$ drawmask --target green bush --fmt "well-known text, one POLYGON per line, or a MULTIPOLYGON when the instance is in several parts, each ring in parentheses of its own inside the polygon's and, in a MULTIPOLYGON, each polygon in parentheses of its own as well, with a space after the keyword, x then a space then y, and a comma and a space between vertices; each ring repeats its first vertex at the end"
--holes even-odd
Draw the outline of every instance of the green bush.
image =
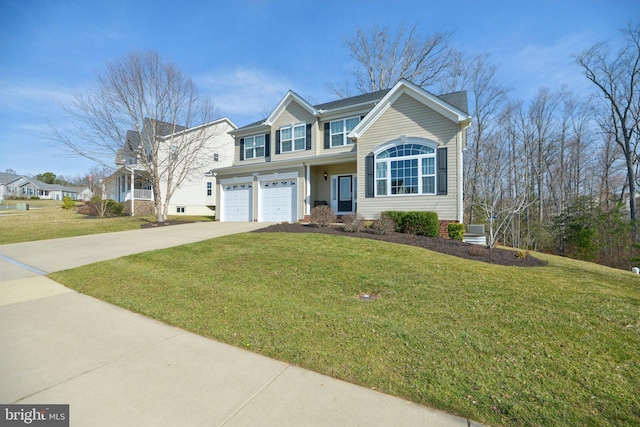
POLYGON ((124 209, 124 205, 111 199, 103 199, 97 195, 92 197, 91 201, 86 203, 89 209, 90 215, 101 217, 106 217, 119 216, 123 214, 124 209))
POLYGON ((464 224, 460 223, 449 223, 448 226, 448 235, 450 239, 462 241, 464 238, 464 232, 465 228, 464 224))
POLYGON ((387 215, 396 223, 396 231, 400 232, 426 236, 431 237, 437 237, 439 234, 439 220, 436 212, 427 212, 413 211, 409 212, 393 211, 387 211, 383 213, 387 215))
POLYGON ((62 202, 63 200, 63 203, 62 208, 68 210, 72 209, 75 207, 76 203, 70 196, 64 196, 62 202))
POLYGON ((117 202, 115 200, 109 199, 107 203, 107 206, 112 216, 118 216, 122 215, 124 208, 124 207, 123 203, 117 202))

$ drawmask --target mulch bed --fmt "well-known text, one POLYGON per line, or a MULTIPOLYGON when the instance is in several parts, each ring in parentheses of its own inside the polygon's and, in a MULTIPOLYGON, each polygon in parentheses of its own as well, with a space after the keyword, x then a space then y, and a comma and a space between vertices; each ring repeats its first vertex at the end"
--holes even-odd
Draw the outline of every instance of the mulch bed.
POLYGON ((406 234, 394 232, 386 235, 378 235, 367 229, 357 233, 345 232, 341 226, 322 227, 312 224, 295 224, 281 223, 257 230, 252 232, 277 232, 300 233, 318 233, 371 239, 400 244, 415 246, 466 259, 507 266, 532 267, 546 266, 548 262, 540 260, 529 254, 523 258, 516 257, 516 251, 498 248, 491 249, 481 246, 454 240, 421 236, 411 236, 406 234))

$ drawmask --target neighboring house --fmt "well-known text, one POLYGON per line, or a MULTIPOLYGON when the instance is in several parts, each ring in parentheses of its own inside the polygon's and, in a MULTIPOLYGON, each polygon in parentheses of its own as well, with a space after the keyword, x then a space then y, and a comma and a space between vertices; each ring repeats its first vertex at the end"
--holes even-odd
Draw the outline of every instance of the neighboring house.
MULTIPOLYGON (((180 152, 184 140, 194 140, 203 141, 202 147, 198 151, 198 158, 191 170, 183 170, 178 167, 175 171, 175 180, 182 173, 187 173, 186 178, 171 196, 168 212, 169 215, 196 215, 211 216, 215 215, 216 196, 215 191, 216 185, 215 176, 205 173, 219 165, 223 167, 231 165, 233 160, 233 138, 228 133, 238 127, 226 117, 215 121, 191 128, 178 126, 175 132, 171 132, 171 124, 146 119, 142 132, 147 132, 150 127, 157 126, 156 135, 160 135, 161 145, 169 148, 158 154, 163 164, 169 161, 171 156, 189 156, 188 152, 180 152)), ((125 143, 122 149, 117 152, 116 163, 118 170, 108 179, 114 183, 115 192, 114 199, 125 204, 125 213, 132 215, 155 215, 153 186, 150 175, 144 165, 144 161, 152 156, 150 148, 145 146, 144 140, 137 131, 128 131, 125 143)), ((166 182, 166 175, 161 171, 161 183, 166 182)), ((161 190, 166 197, 167 188, 164 184, 161 190)))
POLYGON ((0 172, 0 200, 9 198, 10 197, 15 197, 19 195, 19 187, 17 186, 17 182, 23 176, 14 174, 0 172))
POLYGON ((14 197, 37 198, 41 199, 60 200, 67 196, 74 200, 87 200, 91 198, 92 194, 88 188, 84 187, 75 187, 65 186, 58 184, 48 184, 35 179, 20 175, 0 173, 0 199, 14 197))
POLYGON ((462 176, 462 158, 471 117, 468 113, 466 91, 436 96, 406 80, 402 80, 390 89, 314 106, 290 90, 267 119, 242 127, 231 132, 235 139, 234 166, 216 169, 219 184, 218 199, 221 221, 297 221, 309 216, 312 208, 321 204, 329 204, 339 215, 357 211, 367 219, 376 219, 382 211, 436 211, 442 224, 463 221, 462 176))

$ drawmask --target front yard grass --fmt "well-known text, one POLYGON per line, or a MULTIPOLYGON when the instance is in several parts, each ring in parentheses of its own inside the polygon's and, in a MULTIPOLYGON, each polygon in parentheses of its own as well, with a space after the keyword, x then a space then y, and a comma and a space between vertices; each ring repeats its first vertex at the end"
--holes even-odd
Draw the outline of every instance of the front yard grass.
MULTIPOLYGON (((80 214, 74 209, 68 210, 62 209, 62 202, 49 200, 33 200, 15 201, 4 201, 0 207, 0 244, 5 244, 102 233, 139 229, 142 224, 156 221, 155 216, 138 216, 134 217, 126 216, 107 218, 98 218, 80 214), (28 203, 31 208, 27 211, 20 211, 13 209, 7 210, 7 206, 13 206, 17 203, 28 203)), ((211 219, 203 217, 176 217, 168 218, 188 221, 203 220, 210 221, 211 219)))
POLYGON ((309 369, 489 424, 509 426, 607 426, 640 425, 640 284, 638 276, 605 267, 551 256, 535 255, 550 261, 547 267, 528 268, 504 267, 460 259, 418 248, 362 239, 311 234, 251 233, 224 237, 204 242, 117 259, 50 275, 53 279, 79 291, 175 326, 309 369), (361 301, 357 296, 364 293, 377 295, 376 301, 361 301))

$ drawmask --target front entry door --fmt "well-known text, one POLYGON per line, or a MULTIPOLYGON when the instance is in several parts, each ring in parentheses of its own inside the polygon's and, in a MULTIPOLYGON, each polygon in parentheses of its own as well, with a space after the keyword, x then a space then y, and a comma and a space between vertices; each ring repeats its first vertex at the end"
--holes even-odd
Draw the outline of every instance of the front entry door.
POLYGON ((353 201, 352 180, 352 175, 346 176, 338 176, 338 212, 352 212, 353 201))

